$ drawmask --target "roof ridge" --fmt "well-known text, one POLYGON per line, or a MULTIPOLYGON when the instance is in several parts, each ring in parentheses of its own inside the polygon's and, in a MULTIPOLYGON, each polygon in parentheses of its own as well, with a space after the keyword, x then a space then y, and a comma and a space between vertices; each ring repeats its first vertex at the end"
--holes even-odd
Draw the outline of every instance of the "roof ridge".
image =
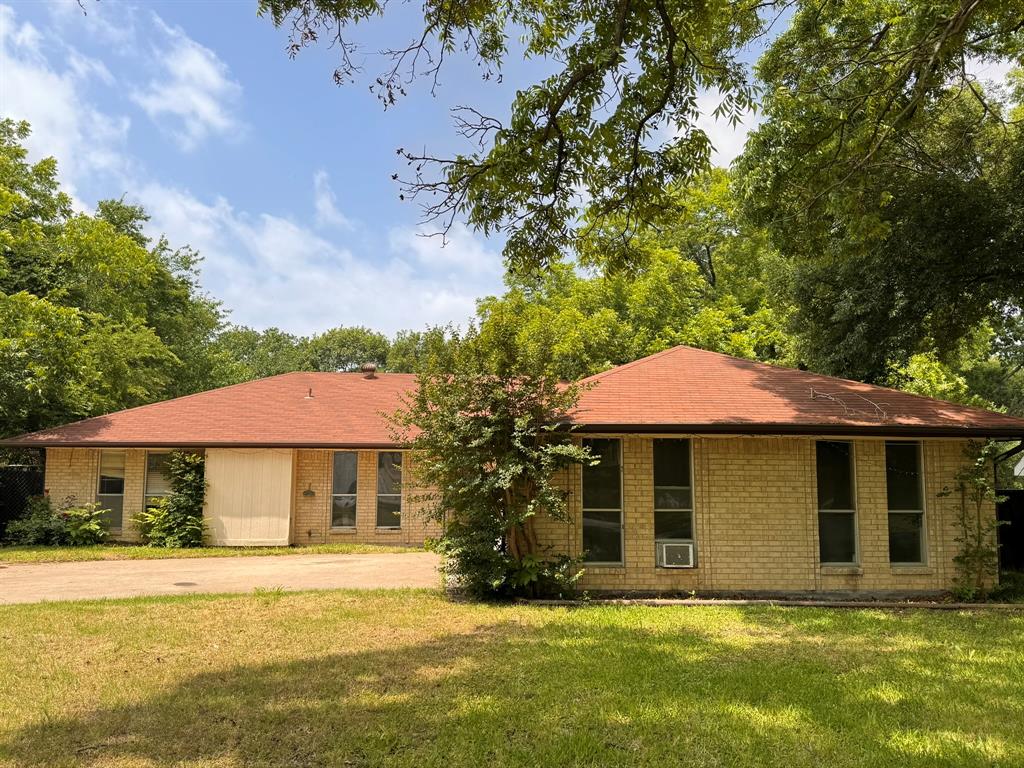
POLYGON ((300 373, 312 373, 303 371, 288 371, 282 373, 256 379, 252 379, 164 400, 160 400, 85 418, 64 424, 56 425, 6 438, 3 440, 15 440, 55 430, 83 424, 96 420, 110 417, 115 414, 123 414, 159 405, 174 403, 197 397, 257 383, 285 377, 300 373))
POLYGON ((637 365, 666 355, 680 349, 698 349, 685 345, 677 345, 632 361, 616 366, 581 379, 578 383, 581 384, 592 382, 633 367, 637 365))

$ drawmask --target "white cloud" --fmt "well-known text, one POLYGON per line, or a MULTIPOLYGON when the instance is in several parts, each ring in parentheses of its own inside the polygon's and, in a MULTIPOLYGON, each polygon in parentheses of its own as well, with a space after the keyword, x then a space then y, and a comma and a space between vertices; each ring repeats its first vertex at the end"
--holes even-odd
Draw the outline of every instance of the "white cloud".
POLYGON ((28 120, 32 126, 32 134, 26 143, 33 160, 52 155, 58 159, 60 180, 74 197, 78 183, 92 173, 123 174, 128 166, 123 150, 130 124, 128 117, 101 113, 83 99, 84 88, 93 77, 103 80, 106 69, 101 63, 81 56, 68 58, 68 68, 61 72, 52 67, 41 50, 42 36, 31 23, 19 22, 12 7, 0 6, 0 115, 18 120, 28 120))
POLYGON ((390 252, 367 259, 291 220, 270 214, 252 215, 235 209, 225 198, 204 202, 188 191, 150 183, 139 190, 138 198, 152 215, 152 234, 168 232, 176 242, 192 244, 203 256, 202 285, 232 309, 232 322, 262 328, 275 325, 296 333, 307 334, 340 325, 364 325, 389 333, 405 328, 421 328, 426 325, 465 321, 475 313, 476 297, 500 290, 502 270, 500 254, 489 251, 466 230, 456 232, 440 262, 429 258, 435 246, 425 246, 412 232, 392 232, 390 252))
MULTIPOLYGON (((705 133, 712 146, 711 163, 716 166, 727 167, 743 150, 748 135, 762 120, 761 115, 753 110, 747 110, 741 113, 739 123, 733 126, 727 117, 716 117, 713 113, 722 102, 721 91, 711 90, 698 93, 695 102, 695 109, 698 113, 693 125, 705 133)), ((661 140, 671 140, 685 133, 686 129, 670 124, 662 128, 659 134, 661 140)))
POLYGON ((968 74, 979 80, 1000 85, 1007 83, 1010 71, 1017 66, 1015 62, 1006 58, 984 59, 969 57, 966 61, 966 70, 968 74))
POLYGON ((136 16, 138 11, 135 6, 115 0, 91 1, 80 4, 78 0, 51 0, 46 5, 52 23, 67 37, 84 33, 103 43, 110 50, 123 56, 135 52, 137 36, 136 16))
POLYGON ((243 128, 234 111, 241 94, 241 86, 231 78, 228 67, 214 52, 191 39, 179 28, 169 26, 154 14, 154 24, 163 34, 167 43, 154 51, 154 57, 161 62, 161 76, 151 80, 145 88, 135 92, 132 98, 158 126, 167 128, 184 151, 193 150, 211 134, 234 135, 243 128))
POLYGON ((314 202, 317 222, 320 226, 335 227, 345 230, 350 230, 354 228, 353 224, 337 207, 337 200, 329 181, 328 173, 321 169, 314 174, 314 202))
POLYGON ((726 117, 717 117, 712 114, 722 101, 722 94, 717 91, 707 91, 697 97, 697 107, 700 114, 695 124, 706 133, 714 149, 711 158, 713 164, 719 166, 728 166, 743 151, 747 136, 761 121, 760 115, 749 110, 742 114, 740 123, 733 127, 726 117))

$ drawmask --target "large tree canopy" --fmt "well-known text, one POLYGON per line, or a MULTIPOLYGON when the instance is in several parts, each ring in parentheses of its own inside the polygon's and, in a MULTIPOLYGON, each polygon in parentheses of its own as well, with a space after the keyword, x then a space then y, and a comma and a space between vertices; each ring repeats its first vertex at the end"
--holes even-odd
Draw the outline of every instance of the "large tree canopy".
MULTIPOLYGON (((761 67, 772 98, 796 101, 793 131, 805 134, 804 144, 785 145, 803 152, 800 169, 813 180, 806 191, 810 199, 840 195, 856 186, 883 147, 929 117, 925 108, 953 82, 974 93, 969 60, 1003 58, 1019 61, 1024 49, 1024 18, 1018 2, 973 0, 840 0, 823 4, 812 0, 737 0, 694 4, 677 0, 613 0, 602 4, 571 1, 426 0, 420 24, 385 53, 374 87, 386 107, 420 76, 435 84, 446 59, 460 50, 474 58, 490 78, 510 54, 544 58, 555 73, 518 91, 508 117, 481 114, 471 103, 456 110, 456 128, 470 143, 465 152, 451 157, 404 151, 412 169, 405 190, 424 201, 426 215, 446 228, 457 215, 483 230, 507 232, 506 259, 515 270, 549 264, 579 245, 584 200, 589 210, 587 225, 608 227, 612 221, 624 241, 657 219, 670 202, 670 189, 707 170, 710 155, 708 137, 698 124, 701 93, 718 93, 717 115, 734 119, 753 104, 759 87, 743 61, 743 52, 790 22, 761 67)), ((364 56, 357 39, 356 24, 395 12, 384 0, 260 0, 260 13, 291 29, 291 54, 326 37, 342 57, 333 75, 340 84, 357 78, 364 56)))

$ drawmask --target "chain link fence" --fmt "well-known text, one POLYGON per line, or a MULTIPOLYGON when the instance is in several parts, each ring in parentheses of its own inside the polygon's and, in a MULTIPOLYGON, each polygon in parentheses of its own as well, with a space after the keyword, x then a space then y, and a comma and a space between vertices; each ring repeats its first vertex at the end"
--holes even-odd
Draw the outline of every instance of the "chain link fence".
POLYGON ((31 464, 9 464, 0 466, 0 537, 8 522, 19 517, 25 509, 29 498, 42 494, 44 490, 44 470, 41 465, 31 464))

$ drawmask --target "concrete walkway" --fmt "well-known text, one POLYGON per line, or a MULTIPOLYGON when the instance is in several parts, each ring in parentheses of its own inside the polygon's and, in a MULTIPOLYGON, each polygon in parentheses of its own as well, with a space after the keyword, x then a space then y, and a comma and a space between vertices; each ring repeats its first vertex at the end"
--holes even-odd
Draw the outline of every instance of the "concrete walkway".
POLYGON ((433 552, 383 554, 247 556, 185 559, 101 561, 0 565, 0 604, 194 593, 244 593, 259 588, 282 588, 290 590, 349 588, 359 589, 439 586, 438 557, 433 552))

